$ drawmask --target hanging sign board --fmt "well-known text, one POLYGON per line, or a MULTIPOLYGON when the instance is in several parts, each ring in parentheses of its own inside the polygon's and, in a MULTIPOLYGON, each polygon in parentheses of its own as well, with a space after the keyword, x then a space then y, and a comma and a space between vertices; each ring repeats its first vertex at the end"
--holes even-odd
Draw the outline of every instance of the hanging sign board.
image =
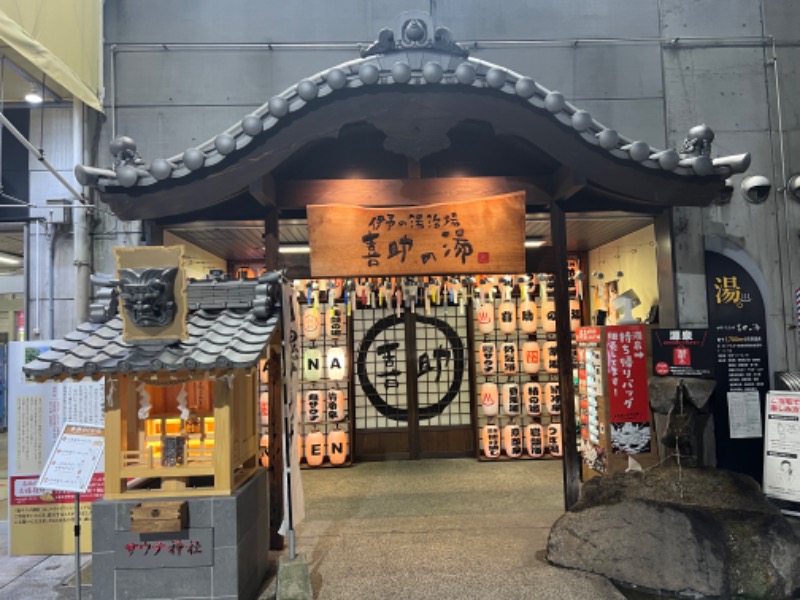
POLYGON ((517 273, 525 271, 525 192, 507 194, 464 202, 421 206, 372 209, 343 205, 313 205, 308 207, 308 224, 311 253, 311 277, 394 275, 421 275, 445 273, 517 273))

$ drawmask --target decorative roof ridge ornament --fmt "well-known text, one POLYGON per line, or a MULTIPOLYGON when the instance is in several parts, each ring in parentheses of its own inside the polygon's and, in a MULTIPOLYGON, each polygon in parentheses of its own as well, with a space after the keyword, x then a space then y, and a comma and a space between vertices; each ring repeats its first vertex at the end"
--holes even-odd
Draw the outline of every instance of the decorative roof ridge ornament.
POLYGON ((158 327, 166 327, 172 323, 176 315, 176 304, 174 290, 175 282, 178 272, 178 267, 174 266, 166 267, 119 268, 120 282, 120 297, 127 315, 134 325, 141 328, 158 327))
POLYGON ((90 275, 90 282, 93 286, 101 288, 95 292, 96 302, 90 304, 88 319, 90 323, 106 323, 118 314, 119 296, 119 280, 114 279, 112 274, 96 273, 90 275))
POLYGON ((387 28, 381 29, 375 42, 361 50, 361 56, 366 57, 380 55, 392 52, 419 49, 433 49, 463 57, 469 56, 469 51, 455 43, 450 30, 445 27, 435 28, 431 14, 424 11, 407 11, 400 15, 398 29, 394 30, 387 28))

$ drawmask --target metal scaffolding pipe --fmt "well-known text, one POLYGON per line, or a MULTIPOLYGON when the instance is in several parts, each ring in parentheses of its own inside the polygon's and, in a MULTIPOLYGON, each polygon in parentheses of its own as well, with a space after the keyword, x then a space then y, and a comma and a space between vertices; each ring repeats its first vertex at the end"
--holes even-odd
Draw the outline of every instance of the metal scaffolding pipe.
POLYGON ((86 199, 69 184, 44 157, 40 150, 35 147, 8 119, 1 111, 0 113, 0 121, 19 142, 28 149, 33 156, 44 165, 47 170, 51 172, 56 178, 70 193, 76 200, 82 204, 87 204, 86 199))

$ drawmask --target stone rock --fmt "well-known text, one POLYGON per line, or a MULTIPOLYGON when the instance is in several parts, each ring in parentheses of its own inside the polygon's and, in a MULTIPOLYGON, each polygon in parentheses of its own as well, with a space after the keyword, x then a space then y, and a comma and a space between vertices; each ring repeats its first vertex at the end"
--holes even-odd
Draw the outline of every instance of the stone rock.
POLYGON ((756 482, 747 476, 716 469, 657 468, 648 471, 612 474, 590 480, 584 484, 579 502, 553 525, 548 542, 548 560, 553 564, 603 575, 619 583, 652 591, 692 596, 775 599, 800 598, 800 539, 778 509, 767 501, 756 482))

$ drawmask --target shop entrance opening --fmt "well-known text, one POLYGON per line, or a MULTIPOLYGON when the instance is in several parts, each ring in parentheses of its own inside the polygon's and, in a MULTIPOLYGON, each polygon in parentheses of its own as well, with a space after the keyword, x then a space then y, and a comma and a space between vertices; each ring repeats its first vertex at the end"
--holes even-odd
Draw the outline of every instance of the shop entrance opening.
POLYGON ((445 304, 414 312, 407 306, 399 310, 395 308, 367 308, 354 314, 355 393, 356 455, 363 460, 375 459, 467 456, 473 453, 467 341, 469 337, 467 311, 463 308, 445 304))

